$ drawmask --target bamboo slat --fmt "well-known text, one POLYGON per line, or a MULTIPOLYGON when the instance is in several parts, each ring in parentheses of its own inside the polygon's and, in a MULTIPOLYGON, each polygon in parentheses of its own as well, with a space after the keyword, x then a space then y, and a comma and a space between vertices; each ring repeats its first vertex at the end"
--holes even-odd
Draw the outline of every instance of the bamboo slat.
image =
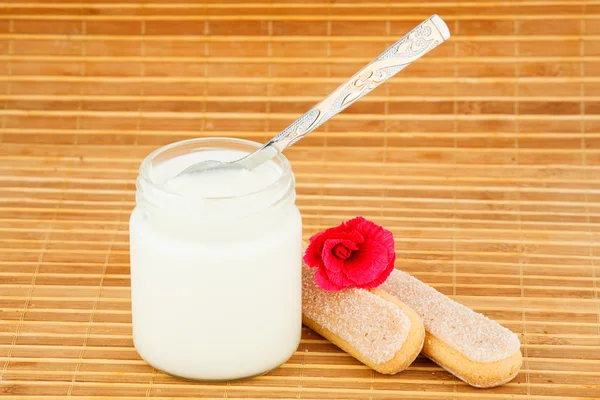
POLYGON ((432 2, 388 0, 293 1, 194 0, 6 1, 0 3, 0 395, 21 399, 174 398, 390 399, 504 399, 559 400, 600 397, 600 0, 437 0, 432 2), (306 328, 299 349, 285 365, 263 377, 226 384, 191 383, 164 375, 143 362, 132 347, 129 280, 128 217, 134 203, 135 178, 140 159, 161 145, 192 137, 227 136, 266 141, 414 25, 435 12, 448 21, 453 35, 451 40, 287 151, 297 178, 298 204, 304 218, 304 237, 360 214, 395 232, 398 266, 457 300, 493 318, 519 334, 526 361, 516 379, 505 386, 484 391, 473 389, 421 356, 407 371, 392 377, 375 373, 306 328))

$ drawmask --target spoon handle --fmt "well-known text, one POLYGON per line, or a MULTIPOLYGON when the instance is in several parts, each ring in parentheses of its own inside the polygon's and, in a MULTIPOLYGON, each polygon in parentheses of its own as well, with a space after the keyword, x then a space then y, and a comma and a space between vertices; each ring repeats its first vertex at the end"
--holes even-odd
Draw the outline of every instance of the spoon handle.
POLYGON ((292 145, 380 85, 449 38, 450 34, 447 26, 439 16, 434 15, 423 22, 381 54, 311 109, 274 137, 265 147, 275 147, 280 152, 292 145))

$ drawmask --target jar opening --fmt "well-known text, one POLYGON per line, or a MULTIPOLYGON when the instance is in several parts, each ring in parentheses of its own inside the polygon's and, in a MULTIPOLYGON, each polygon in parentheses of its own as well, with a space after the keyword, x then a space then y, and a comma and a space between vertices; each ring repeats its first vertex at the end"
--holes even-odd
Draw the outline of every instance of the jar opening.
MULTIPOLYGON (((204 138, 200 139, 191 139, 170 144, 157 149, 146 157, 140 167, 139 174, 148 184, 153 185, 155 189, 162 190, 176 196, 185 196, 180 192, 175 190, 168 183, 176 175, 188 166, 195 162, 215 158, 219 161, 232 161, 260 148, 261 144, 248 140, 228 138, 204 138), (173 161, 179 161, 178 165, 169 166, 169 171, 161 171, 161 167, 168 163, 173 164, 173 161), (207 156, 199 158, 189 156, 196 154, 207 154, 207 156)), ((252 195, 270 188, 290 179, 291 171, 290 163, 285 156, 279 154, 269 163, 272 171, 266 185, 247 192, 238 190, 236 195, 222 196, 200 195, 204 199, 220 200, 252 195)), ((197 192, 193 196, 200 196, 197 192)))
POLYGON ((281 154, 277 155, 274 159, 252 171, 238 170, 224 170, 177 176, 183 170, 196 162, 211 159, 219 161, 232 161, 260 148, 261 144, 247 140, 227 138, 203 138, 181 141, 159 148, 146 157, 141 165, 138 178, 136 199, 138 204, 161 209, 168 208, 170 212, 201 212, 205 218, 207 213, 227 213, 240 216, 252 214, 274 205, 293 194, 294 190, 294 180, 290 164, 286 157, 281 154))

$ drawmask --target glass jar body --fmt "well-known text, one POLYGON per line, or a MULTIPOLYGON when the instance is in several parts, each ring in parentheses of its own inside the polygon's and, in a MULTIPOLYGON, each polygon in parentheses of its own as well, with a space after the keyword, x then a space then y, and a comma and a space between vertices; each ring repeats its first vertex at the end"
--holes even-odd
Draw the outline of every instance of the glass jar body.
MULTIPOLYGON (((146 207, 140 196, 130 219, 130 237, 133 337, 137 351, 149 364, 169 374, 196 380, 234 380, 262 374, 284 363, 297 349, 301 332, 301 216, 294 203, 293 178, 290 192, 285 192, 280 199, 262 209, 253 200, 252 214, 232 217, 226 208, 216 208, 224 213, 221 218, 213 208, 208 215, 186 215, 185 208, 153 207, 146 207)), ((237 208, 244 205, 244 199, 236 199, 237 208)), ((138 196, 141 187, 138 179, 138 196)))

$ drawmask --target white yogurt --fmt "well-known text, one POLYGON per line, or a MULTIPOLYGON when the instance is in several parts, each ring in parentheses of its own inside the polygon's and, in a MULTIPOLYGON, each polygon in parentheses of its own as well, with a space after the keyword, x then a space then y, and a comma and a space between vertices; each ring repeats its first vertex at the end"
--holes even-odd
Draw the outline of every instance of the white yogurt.
MULTIPOLYGON (((148 363, 165 372, 190 379, 205 380, 228 380, 248 377, 266 372, 285 362, 294 352, 299 344, 301 328, 301 217, 294 203, 293 178, 287 161, 281 156, 253 171, 221 170, 172 178, 179 172, 198 160, 205 159, 227 160, 239 157, 241 153, 230 150, 197 152, 178 156, 162 163, 144 162, 138 182, 137 205, 132 213, 130 223, 133 336, 137 351, 148 363)), ((229 140, 220 140, 222 146, 227 148, 229 140)))

